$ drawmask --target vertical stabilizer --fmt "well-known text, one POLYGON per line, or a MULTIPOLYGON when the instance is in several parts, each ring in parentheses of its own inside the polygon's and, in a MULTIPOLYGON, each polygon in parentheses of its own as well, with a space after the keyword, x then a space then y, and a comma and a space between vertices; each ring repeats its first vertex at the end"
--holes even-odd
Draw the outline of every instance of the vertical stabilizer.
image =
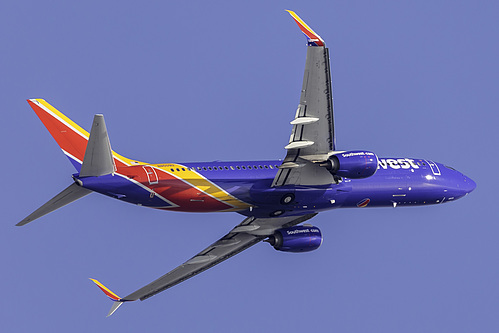
POLYGON ((126 166, 141 163, 122 156, 111 150, 105 124, 102 115, 97 115, 94 119, 92 127, 92 131, 96 135, 91 135, 86 131, 43 99, 29 99, 28 102, 65 154, 79 173, 81 170, 82 162, 87 155, 89 156, 85 174, 88 175, 108 174, 114 172, 114 166, 126 166), (94 141, 91 149, 87 149, 87 141, 94 141), (112 163, 109 162, 109 154, 111 154, 112 163), (96 121, 100 126, 95 126, 96 121), (94 137, 91 140, 90 136, 94 137))

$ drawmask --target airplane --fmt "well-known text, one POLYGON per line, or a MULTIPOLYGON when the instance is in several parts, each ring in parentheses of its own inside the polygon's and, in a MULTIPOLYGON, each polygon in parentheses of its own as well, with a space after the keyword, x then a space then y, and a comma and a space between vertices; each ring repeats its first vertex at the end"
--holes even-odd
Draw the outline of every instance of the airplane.
POLYGON ((28 102, 78 172, 72 175, 74 182, 16 225, 22 226, 93 192, 141 206, 164 210, 190 212, 236 212, 244 216, 244 220, 221 238, 193 257, 156 280, 124 297, 119 297, 97 280, 91 279, 113 302, 109 317, 125 302, 147 299, 214 266, 262 241, 267 242, 278 251, 293 252, 306 252, 318 249, 322 243, 322 233, 318 227, 305 223, 321 212, 341 208, 392 207, 421 206, 452 202, 472 192, 476 186, 474 181, 451 167, 426 159, 400 157, 382 158, 367 150, 344 151, 337 149, 335 138, 329 52, 323 39, 316 33, 294 11, 288 11, 307 39, 307 50, 302 90, 294 118, 290 123, 292 127, 289 143, 284 147, 287 152, 283 160, 177 163, 150 164, 125 157, 112 150, 103 115, 95 114, 90 134, 43 99, 29 99, 28 102))

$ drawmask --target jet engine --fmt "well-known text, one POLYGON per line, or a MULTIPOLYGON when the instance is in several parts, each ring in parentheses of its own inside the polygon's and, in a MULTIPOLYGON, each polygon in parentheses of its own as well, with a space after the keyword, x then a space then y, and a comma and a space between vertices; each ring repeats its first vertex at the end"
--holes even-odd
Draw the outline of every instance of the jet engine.
POLYGON ((374 175, 378 167, 378 158, 374 153, 367 151, 348 151, 331 155, 329 159, 320 165, 327 168, 332 175, 354 179, 366 178, 374 175))
POLYGON ((265 241, 271 244, 276 250, 288 252, 307 252, 315 250, 321 246, 323 238, 319 228, 309 225, 304 225, 300 226, 296 226, 288 228, 279 229, 265 241))

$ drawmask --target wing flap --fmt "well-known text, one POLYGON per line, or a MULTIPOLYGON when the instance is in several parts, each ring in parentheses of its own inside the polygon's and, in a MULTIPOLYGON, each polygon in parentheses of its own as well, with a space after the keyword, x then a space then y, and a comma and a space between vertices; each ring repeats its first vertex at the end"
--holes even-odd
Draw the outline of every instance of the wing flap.
POLYGON ((144 300, 178 284, 222 262, 256 244, 270 235, 280 228, 292 226, 305 221, 315 216, 317 214, 307 214, 309 215, 271 218, 257 218, 251 217, 247 218, 240 224, 219 240, 211 245, 189 260, 151 283, 123 298, 119 301, 134 301, 138 299, 144 300), (246 226, 252 227, 242 232, 236 231, 246 226))
POLYGON ((290 13, 309 40, 301 95, 295 118, 291 123, 293 126, 289 142, 285 149, 287 149, 287 154, 283 162, 283 166, 277 173, 272 186, 295 185, 322 185, 334 182, 332 175, 325 169, 310 161, 309 156, 326 156, 330 152, 335 150, 335 141, 333 107, 329 57, 329 53, 321 38, 293 12, 290 13), (311 38, 321 41, 321 43, 310 43, 311 38), (306 164, 302 167, 283 167, 301 165, 306 164))

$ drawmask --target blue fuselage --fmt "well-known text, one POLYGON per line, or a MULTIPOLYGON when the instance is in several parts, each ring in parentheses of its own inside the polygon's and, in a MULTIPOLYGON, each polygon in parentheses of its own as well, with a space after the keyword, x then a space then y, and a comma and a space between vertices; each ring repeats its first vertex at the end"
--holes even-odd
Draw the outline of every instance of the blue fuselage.
POLYGON ((207 178, 241 200, 250 203, 252 207, 239 212, 244 215, 267 217, 271 213, 277 210, 283 210, 285 215, 294 215, 327 210, 337 208, 364 207, 387 207, 436 204, 453 201, 472 191, 477 186, 473 181, 458 171, 439 163, 421 159, 380 158, 377 171, 373 176, 363 179, 352 179, 344 178, 339 182, 321 186, 292 186, 270 187, 281 161, 260 161, 197 163, 186 163, 185 166, 195 169, 207 178), (280 201, 287 193, 292 193, 294 197, 293 203, 285 204, 280 201))
POLYGON ((378 169, 374 175, 361 179, 342 178, 329 184, 317 186, 289 185, 272 187, 272 183, 282 162, 278 160, 258 161, 183 163, 173 164, 150 164, 119 168, 115 174, 98 177, 81 177, 74 175, 83 187, 127 202, 154 208, 190 212, 208 212, 233 211, 247 216, 264 217, 299 215, 314 213, 337 208, 364 207, 391 207, 437 204, 457 200, 471 191, 477 186, 472 180, 454 169, 428 160, 400 158, 379 158, 378 169))

